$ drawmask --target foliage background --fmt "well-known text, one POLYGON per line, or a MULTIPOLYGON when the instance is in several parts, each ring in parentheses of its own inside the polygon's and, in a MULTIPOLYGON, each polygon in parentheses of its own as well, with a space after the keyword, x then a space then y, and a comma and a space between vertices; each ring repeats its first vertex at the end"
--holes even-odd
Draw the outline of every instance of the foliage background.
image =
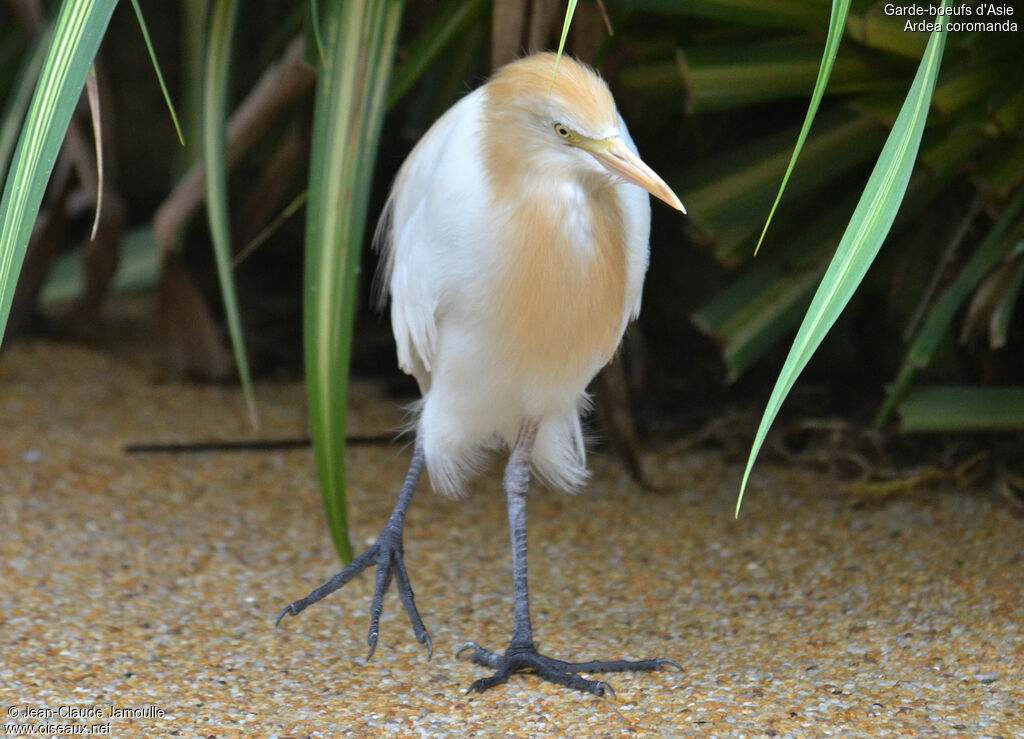
MULTIPOLYGON (((651 265, 641 320, 628 337, 621 365, 596 387, 606 431, 635 462, 636 436, 671 441, 721 419, 725 408, 762 406, 799 322, 843 231, 917 68, 928 34, 902 31, 905 19, 887 16, 881 3, 854 2, 824 102, 759 256, 752 255, 807 108, 825 41, 830 4, 821 0, 758 2, 732 0, 580 2, 567 48, 607 77, 644 158, 672 184, 692 213, 685 221, 655 203, 651 265)), ((791 414, 840 415, 894 430, 1020 429, 1024 423, 1024 326, 1019 317, 1024 267, 1024 134, 1024 78, 1020 31, 950 32, 918 163, 903 208, 876 264, 798 384, 791 414)), ((224 93, 228 111, 253 98, 265 108, 241 152, 220 152, 232 166, 226 179, 229 229, 245 354, 257 377, 298 377, 304 369, 303 292, 310 275, 309 224, 300 211, 305 193, 316 202, 316 173, 308 167, 326 94, 314 90, 333 54, 364 32, 375 38, 380 59, 353 79, 388 96, 378 142, 373 108, 357 133, 366 156, 350 175, 366 193, 366 210, 343 221, 354 232, 347 270, 363 265, 356 279, 352 372, 383 378, 401 399, 414 393, 414 385, 396 370, 387 320, 370 309, 374 257, 360 219, 374 223, 393 175, 418 136, 465 91, 483 82, 492 67, 526 49, 554 46, 563 6, 546 0, 368 3, 362 20, 339 2, 299 3, 270 0, 242 6, 222 56, 231 60, 224 93), (282 101, 255 93, 276 64, 292 71, 275 84, 282 101), (394 38, 375 14, 399 13, 394 38)), ((182 193, 201 203, 187 169, 200 158, 204 86, 209 84, 210 18, 221 1, 192 0, 180 3, 141 2, 159 62, 184 123, 186 147, 179 143, 130 4, 117 4, 96 62, 105 157, 104 214, 96 242, 88 242, 96 190, 88 165, 91 133, 87 105, 79 105, 28 250, 6 336, 43 331, 60 336, 86 335, 111 290, 157 288, 161 297, 157 323, 169 371, 205 381, 231 381, 237 376, 224 329, 226 321, 209 229, 200 209, 176 213, 169 232, 161 221, 182 193)), ((32 74, 34 45, 59 3, 8 0, 0 4, 0 88, 5 130, 20 126, 17 98, 21 77, 32 74)), ((365 91, 354 83, 347 104, 363 104, 365 91)), ((306 351, 319 341, 306 333, 306 351)))

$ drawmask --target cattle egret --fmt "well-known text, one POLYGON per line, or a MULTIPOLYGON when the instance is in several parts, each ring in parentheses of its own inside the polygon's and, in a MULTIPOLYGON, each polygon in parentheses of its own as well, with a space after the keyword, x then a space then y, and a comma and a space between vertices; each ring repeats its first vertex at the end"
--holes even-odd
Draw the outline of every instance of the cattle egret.
POLYGON ((586 679, 576 674, 655 669, 678 664, 669 659, 568 663, 539 654, 533 640, 527 589, 526 499, 531 473, 555 489, 580 490, 588 476, 579 414, 587 406, 586 385, 612 357, 628 322, 637 316, 649 255, 650 193, 685 214, 677 195, 640 158, 605 82, 590 68, 563 56, 557 68, 554 54, 538 54, 512 62, 446 112, 422 138, 401 167, 378 227, 377 240, 383 252, 381 283, 391 299, 391 316, 400 367, 414 376, 421 390, 413 458, 393 514, 374 544, 323 586, 285 608, 279 617, 296 614, 340 588, 373 563, 377 568, 368 639, 370 657, 377 643, 383 597, 393 577, 417 640, 432 654, 432 641, 417 610, 403 555, 403 526, 416 484, 425 467, 436 491, 455 497, 489 452, 509 450, 504 482, 512 544, 514 587, 514 632, 505 653, 491 652, 470 641, 459 652, 496 673, 469 686, 479 692, 503 683, 515 672, 528 671, 557 684, 600 695, 612 692, 607 682, 586 679))

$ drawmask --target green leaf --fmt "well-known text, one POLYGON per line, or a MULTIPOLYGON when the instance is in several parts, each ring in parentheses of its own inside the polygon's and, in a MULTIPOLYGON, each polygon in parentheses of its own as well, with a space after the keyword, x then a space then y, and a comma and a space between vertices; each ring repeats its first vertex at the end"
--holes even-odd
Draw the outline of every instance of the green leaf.
POLYGON ((141 9, 137 0, 131 0, 142 34, 162 92, 178 136, 180 144, 184 146, 185 142, 179 121, 164 80, 141 9))
POLYGON ((17 280, 41 202, 71 117, 116 4, 115 0, 65 0, 58 15, 52 38, 9 170, 0 204, 0 340, 6 328, 17 280))
POLYGON ((850 0, 834 0, 829 25, 825 48, 809 106, 795 147, 778 192, 754 251, 757 254, 789 179, 817 112, 834 65, 850 5, 850 0))
POLYGON ((898 210, 913 170, 942 56, 946 34, 945 20, 939 30, 933 32, 905 102, 875 166, 849 224, 800 328, 774 388, 756 434, 743 477, 736 509, 737 516, 756 456, 783 401, 799 375, 855 291, 886 237, 898 210))
POLYGON ((235 359, 252 425, 258 428, 259 424, 251 378, 246 354, 232 266, 232 252, 230 218, 227 189, 226 133, 228 87, 231 47, 237 16, 238 0, 218 0, 212 7, 205 54, 201 114, 202 118, 201 138, 203 171, 206 184, 206 202, 208 219, 223 302, 235 359))
POLYGON ((933 386, 913 388, 900 405, 901 432, 930 432, 953 431, 961 432, 1008 431, 1024 428, 1024 387, 986 387, 933 386))
POLYGON ((327 1, 323 23, 324 59, 317 83, 305 241, 304 347, 311 430, 326 516, 337 551, 346 564, 353 558, 348 532, 345 487, 345 436, 350 354, 358 271, 363 242, 371 180, 404 0, 370 0, 359 2, 327 1))
POLYGON ((568 0, 563 25, 557 50, 553 76, 551 84, 553 88, 555 77, 556 79, 559 63, 563 53, 565 44, 577 4, 577 0, 568 0))

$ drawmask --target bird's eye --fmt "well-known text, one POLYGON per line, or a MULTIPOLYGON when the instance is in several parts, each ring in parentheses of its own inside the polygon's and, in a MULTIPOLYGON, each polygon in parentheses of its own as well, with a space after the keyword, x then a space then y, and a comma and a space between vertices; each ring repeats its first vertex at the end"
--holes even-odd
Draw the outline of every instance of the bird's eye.
POLYGON ((570 135, 570 131, 567 127, 560 123, 555 123, 554 128, 556 132, 560 137, 564 139, 568 139, 570 135))

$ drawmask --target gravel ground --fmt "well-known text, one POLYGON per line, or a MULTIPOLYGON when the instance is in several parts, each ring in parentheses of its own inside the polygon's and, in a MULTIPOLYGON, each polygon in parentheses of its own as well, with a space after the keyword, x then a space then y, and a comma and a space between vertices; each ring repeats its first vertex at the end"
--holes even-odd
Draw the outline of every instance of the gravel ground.
MULTIPOLYGON (((126 442, 253 438, 237 389, 159 382, 149 352, 121 345, 118 351, 34 341, 11 344, 0 358, 0 563, 0 682, 7 723, 92 726, 113 736, 139 737, 790 736, 1024 737, 1024 603, 1020 598, 1024 519, 993 491, 933 490, 874 505, 857 505, 819 475, 793 467, 759 466, 740 521, 731 516, 740 471, 707 452, 648 456, 647 464, 678 484, 661 496, 638 491, 616 461, 594 455, 592 485, 578 498, 537 489, 529 504, 534 633, 543 652, 566 659, 674 657, 685 670, 610 676, 618 698, 602 700, 521 676, 483 695, 466 696, 465 687, 488 671, 454 656, 468 638, 501 650, 511 631, 511 577, 503 496, 494 471, 475 482, 464 501, 450 501, 421 489, 407 521, 406 561, 436 652, 428 663, 393 592, 386 598, 380 643, 371 663, 364 661, 372 578, 364 575, 322 603, 274 628, 279 609, 328 578, 339 566, 324 528, 311 451, 126 456, 126 442)), ((348 458, 353 539, 361 550, 387 521, 410 451, 394 446, 352 448, 348 458)), ((304 391, 295 384, 260 384, 257 389, 265 438, 305 434, 304 391)), ((370 384, 353 388, 352 433, 385 433, 400 424, 403 412, 370 384)))

